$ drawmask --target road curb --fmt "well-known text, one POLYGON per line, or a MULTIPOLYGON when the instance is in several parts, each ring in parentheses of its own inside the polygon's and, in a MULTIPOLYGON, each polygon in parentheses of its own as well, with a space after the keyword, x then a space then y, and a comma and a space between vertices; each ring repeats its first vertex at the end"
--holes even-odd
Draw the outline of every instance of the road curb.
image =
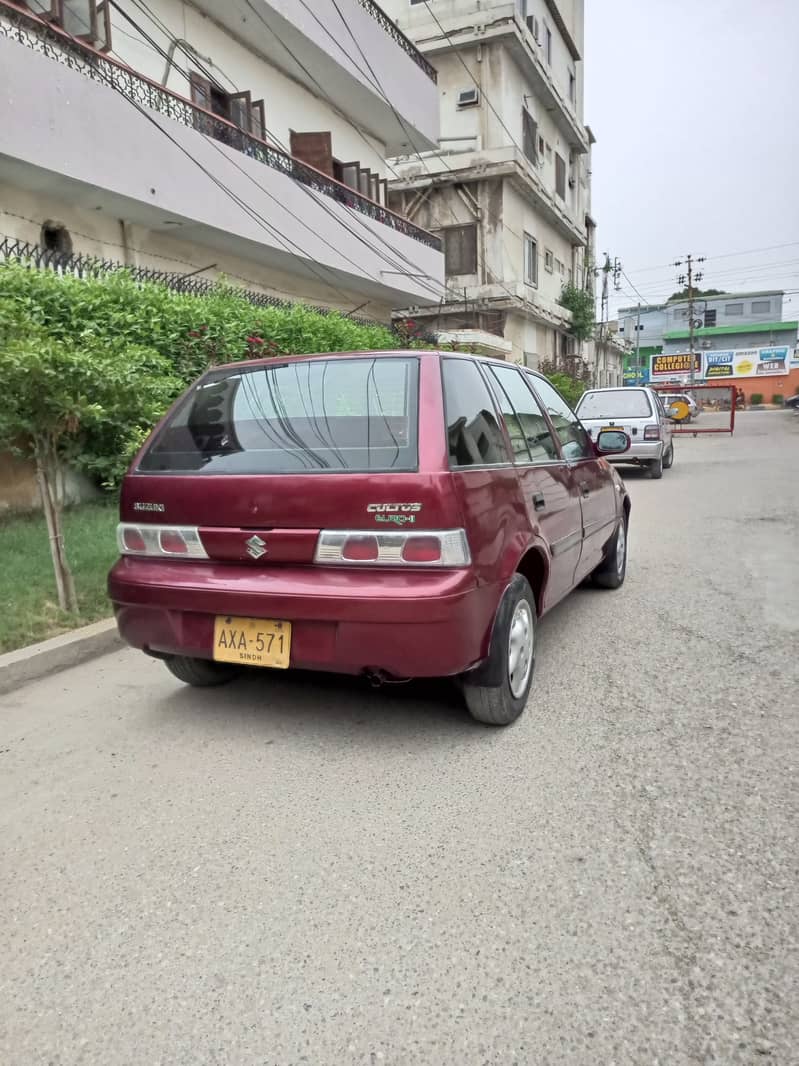
POLYGON ((8 692, 22 685, 104 654, 123 645, 115 621, 112 617, 58 636, 5 654, 0 656, 0 694, 8 692))

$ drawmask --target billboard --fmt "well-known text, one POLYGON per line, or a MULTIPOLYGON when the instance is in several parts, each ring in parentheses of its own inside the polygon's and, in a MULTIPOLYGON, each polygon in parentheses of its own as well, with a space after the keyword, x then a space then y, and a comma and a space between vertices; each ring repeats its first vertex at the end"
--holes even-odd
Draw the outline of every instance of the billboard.
MULTIPOLYGON (((691 353, 678 353, 676 354, 660 354, 651 356, 651 371, 650 376, 653 382, 678 379, 689 380, 691 372, 691 353)), ((702 371, 702 355, 695 352, 693 358, 695 376, 701 377, 702 371)))
POLYGON ((777 346, 775 347, 710 351, 704 353, 704 377, 709 381, 721 378, 743 378, 787 374, 789 359, 789 346, 777 346))

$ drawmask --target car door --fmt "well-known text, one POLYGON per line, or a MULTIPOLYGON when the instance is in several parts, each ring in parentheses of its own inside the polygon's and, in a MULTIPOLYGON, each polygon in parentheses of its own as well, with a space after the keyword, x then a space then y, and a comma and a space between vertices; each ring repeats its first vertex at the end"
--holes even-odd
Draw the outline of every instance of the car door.
POLYGON ((579 494, 568 463, 564 459, 541 407, 522 373, 515 367, 490 363, 484 367, 492 385, 511 442, 513 458, 531 530, 545 541, 551 553, 551 565, 544 606, 547 610, 569 592, 574 585, 582 547, 582 514, 579 494))
POLYGON ((538 374, 526 371, 526 375, 549 417, 560 445, 562 455, 575 482, 581 503, 583 534, 582 550, 575 576, 575 585, 595 569, 601 562, 606 544, 614 533, 621 509, 615 479, 608 462, 596 455, 591 439, 576 415, 550 382, 538 374))

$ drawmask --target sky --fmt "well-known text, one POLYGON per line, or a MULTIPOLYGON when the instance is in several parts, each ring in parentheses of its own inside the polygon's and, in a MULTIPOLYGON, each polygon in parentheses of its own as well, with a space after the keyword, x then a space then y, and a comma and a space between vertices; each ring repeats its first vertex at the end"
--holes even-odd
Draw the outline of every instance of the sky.
MULTIPOLYGON (((799 290, 799 0, 585 0, 585 120, 597 138, 592 160, 592 214, 598 224, 597 251, 620 259, 626 276, 621 278, 622 291, 611 296, 610 317, 622 306, 663 300, 678 289, 673 262, 689 253, 707 256, 700 285, 734 292, 774 288, 799 290)), ((799 318, 799 291, 785 297, 783 319, 799 318)))

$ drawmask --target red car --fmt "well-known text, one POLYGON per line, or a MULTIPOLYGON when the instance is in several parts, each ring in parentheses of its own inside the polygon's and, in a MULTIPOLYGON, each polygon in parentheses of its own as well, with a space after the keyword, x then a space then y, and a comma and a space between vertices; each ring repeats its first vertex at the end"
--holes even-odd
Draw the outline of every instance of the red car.
POLYGON ((238 363, 209 370, 170 410, 136 458, 123 482, 118 540, 121 554, 108 579, 120 633, 130 644, 162 660, 177 678, 194 686, 226 682, 245 666, 338 671, 388 681, 431 675, 459 677, 470 712, 482 722, 504 725, 519 717, 532 681, 537 620, 590 575, 599 586, 617 589, 624 581, 630 504, 623 482, 604 457, 630 447, 626 433, 608 430, 592 441, 557 390, 536 373, 505 363, 451 353, 398 351, 329 354, 238 363))

